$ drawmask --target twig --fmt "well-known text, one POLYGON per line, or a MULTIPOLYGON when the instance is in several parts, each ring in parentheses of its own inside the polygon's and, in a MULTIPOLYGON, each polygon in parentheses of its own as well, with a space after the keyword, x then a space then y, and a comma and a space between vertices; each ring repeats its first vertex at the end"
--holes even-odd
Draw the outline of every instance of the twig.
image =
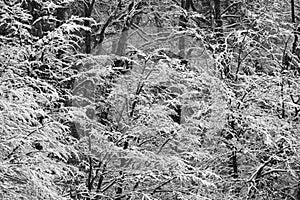
MULTIPOLYGON (((272 173, 283 172, 289 172, 287 170, 283 169, 272 169, 266 172, 261 174, 261 177, 265 176, 272 173)), ((294 171, 299 172, 300 170, 296 170, 294 171)))
POLYGON ((117 182, 117 179, 114 180, 109 184, 101 191, 102 193, 106 191, 107 190, 117 182))
MULTIPOLYGON (((21 143, 12 150, 11 153, 10 153, 2 160, 8 160, 10 157, 11 159, 11 157, 24 143, 22 140, 21 143)), ((41 127, 31 132, 27 135, 26 135, 25 139, 26 139, 32 135, 34 133, 44 127, 44 126, 41 127)))
POLYGON ((93 157, 89 156, 89 170, 87 183, 87 187, 89 191, 89 193, 92 189, 92 183, 91 178, 92 180, 92 173, 93 167, 92 158, 93 157))
POLYGON ((261 177, 262 173, 263 170, 266 165, 273 160, 273 157, 270 157, 267 161, 260 165, 256 170, 247 181, 248 182, 254 182, 254 178, 255 180, 260 177, 261 177))
POLYGON ((163 147, 172 139, 168 138, 160 147, 157 153, 158 154, 162 151, 163 147))
POLYGON ((152 195, 157 192, 160 188, 169 183, 173 180, 177 178, 175 177, 173 177, 173 178, 166 181, 162 183, 153 190, 151 194, 152 195))
POLYGON ((232 7, 236 5, 242 3, 240 2, 236 2, 234 3, 233 3, 226 8, 225 9, 221 14, 221 16, 225 13, 232 7))
POLYGON ((104 192, 114 185, 116 182, 124 177, 124 175, 122 175, 118 177, 113 180, 108 184, 107 185, 101 192, 103 193, 104 192))

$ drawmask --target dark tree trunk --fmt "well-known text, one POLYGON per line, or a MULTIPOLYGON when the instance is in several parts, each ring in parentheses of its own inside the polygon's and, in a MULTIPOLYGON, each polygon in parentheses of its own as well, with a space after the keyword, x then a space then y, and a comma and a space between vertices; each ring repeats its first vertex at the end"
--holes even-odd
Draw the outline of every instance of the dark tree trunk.
POLYGON ((232 154, 231 161, 233 173, 232 176, 234 178, 238 178, 238 169, 237 158, 236 149, 233 149, 232 154))
MULTIPOLYGON (((181 0, 181 6, 184 10, 189 11, 191 8, 194 12, 195 10, 195 6, 194 8, 193 1, 191 0, 181 0)), ((179 55, 183 58, 185 58, 185 36, 182 36, 179 40, 179 55)), ((188 21, 187 17, 183 14, 179 16, 179 25, 180 29, 178 30, 182 31, 186 29, 188 21)))
MULTIPOLYGON (((84 14, 86 18, 90 18, 91 16, 95 1, 96 0, 89 1, 91 0, 85 0, 84 3, 84 14)), ((90 31, 86 31, 85 34, 85 52, 86 54, 90 54, 91 52, 91 33, 90 31)), ((87 20, 84 21, 84 26, 89 27, 90 27, 90 22, 87 20)))
POLYGON ((222 35, 223 37, 223 32, 222 27, 223 25, 221 17, 221 4, 220 0, 214 0, 214 8, 215 26, 216 26, 215 30, 217 39, 219 42, 223 42, 222 35))
MULTIPOLYGON (((298 35, 297 31, 299 30, 296 30, 295 34, 294 32, 294 40, 292 46, 292 53, 295 54, 296 52, 296 51, 298 44, 298 35)), ((292 23, 296 24, 294 23, 296 23, 295 14, 295 7, 294 0, 291 0, 291 17, 292 23)))
POLYGON ((295 7, 294 0, 291 0, 291 14, 292 22, 295 23, 296 22, 295 19, 295 7))

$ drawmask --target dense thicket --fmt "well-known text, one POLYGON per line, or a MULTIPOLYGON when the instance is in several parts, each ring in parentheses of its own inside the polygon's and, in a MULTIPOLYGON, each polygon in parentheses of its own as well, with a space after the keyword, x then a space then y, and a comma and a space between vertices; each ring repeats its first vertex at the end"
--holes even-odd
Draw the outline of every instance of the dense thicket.
POLYGON ((300 199, 299 176, 300 169, 299 144, 299 75, 298 14, 299 2, 275 0, 271 1, 203 0, 199 1, 187 0, 110 0, 21 0, 9 1, 1 0, 0 5, 0 150, 0 199, 84 199, 90 200, 111 199, 119 200, 142 199, 291 199, 300 199))

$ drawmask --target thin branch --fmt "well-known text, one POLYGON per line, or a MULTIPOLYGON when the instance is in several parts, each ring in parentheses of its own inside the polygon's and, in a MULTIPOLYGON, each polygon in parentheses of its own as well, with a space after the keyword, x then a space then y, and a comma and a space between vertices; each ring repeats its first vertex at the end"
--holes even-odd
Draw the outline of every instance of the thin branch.
POLYGON ((265 166, 273 160, 273 157, 270 157, 269 159, 259 166, 256 170, 247 181, 248 182, 254 182, 254 180, 255 180, 260 177, 261 177, 262 172, 265 166))
POLYGON ((239 52, 238 55, 237 67, 235 75, 235 80, 239 79, 238 78, 238 74, 243 60, 241 59, 243 58, 241 58, 244 45, 244 40, 245 42, 246 37, 249 33, 249 28, 244 35, 244 36, 241 43, 240 47, 238 51, 239 52))
POLYGON ((116 181, 123 179, 124 177, 124 175, 120 175, 122 176, 117 177, 109 183, 107 185, 101 192, 103 193, 104 192, 114 185, 116 183, 118 182, 116 181))
POLYGON ((99 180, 97 186, 97 190, 95 191, 99 192, 101 188, 104 178, 104 174, 106 169, 106 162, 103 167, 102 173, 101 174, 99 178, 99 180))
POLYGON ((92 180, 92 175, 93 165, 91 156, 89 156, 89 170, 88 174, 87 187, 90 192, 92 189, 92 183, 91 178, 92 180))
POLYGON ((226 13, 230 8, 241 3, 242 2, 237 2, 233 3, 226 8, 225 9, 221 14, 222 15, 226 13))
MULTIPOLYGON (((96 170, 95 176, 92 178, 91 183, 92 184, 93 184, 99 173, 100 169, 100 168, 104 162, 104 160, 105 160, 107 155, 109 154, 107 153, 106 153, 103 158, 104 159, 100 160, 96 170)), ((103 168, 105 167, 104 165, 103 168)))
POLYGON ((99 35, 99 40, 95 42, 94 47, 95 47, 103 42, 104 38, 105 31, 106 29, 112 21, 112 20, 116 18, 117 11, 120 9, 121 5, 122 0, 121 2, 121 0, 118 3, 118 4, 113 12, 108 18, 102 28, 99 34, 96 35, 99 35))
POLYGON ((162 151, 163 147, 172 139, 168 138, 160 147, 157 153, 158 154, 162 151))
POLYGON ((117 179, 115 179, 105 187, 101 192, 103 193, 104 192, 114 185, 117 181, 117 179))
POLYGON ((152 192, 151 195, 155 194, 159 189, 162 189, 160 188, 167 184, 171 182, 173 180, 177 178, 175 177, 173 177, 173 178, 166 181, 157 186, 152 192))
MULTIPOLYGON (((11 159, 11 157, 24 143, 22 140, 21 143, 14 148, 11 152, 12 153, 10 153, 2 160, 8 160, 10 157, 11 159)), ((31 135, 37 131, 38 131, 45 126, 42 126, 26 135, 25 139, 26 139, 31 136, 31 135)))
MULTIPOLYGON (((261 177, 265 176, 272 173, 284 172, 282 173, 287 172, 289 172, 287 170, 283 169, 272 169, 266 172, 261 174, 261 177)), ((300 172, 300 170, 295 170, 295 172, 300 172)))

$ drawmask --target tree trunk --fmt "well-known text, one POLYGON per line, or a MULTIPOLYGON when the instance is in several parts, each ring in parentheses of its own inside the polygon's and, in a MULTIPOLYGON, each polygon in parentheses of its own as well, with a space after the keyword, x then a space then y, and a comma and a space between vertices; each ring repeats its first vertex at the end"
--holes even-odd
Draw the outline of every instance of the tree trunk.
POLYGON ((117 45, 116 51, 116 55, 121 56, 123 56, 125 53, 128 37, 128 33, 129 29, 126 25, 124 25, 123 29, 122 29, 120 38, 117 45))
POLYGON ((223 42, 222 35, 223 37, 223 32, 222 27, 223 25, 221 17, 221 4, 220 0, 214 0, 214 10, 215 26, 215 30, 217 39, 219 42, 223 42))
MULTIPOLYGON (((179 55, 183 58, 185 58, 185 36, 181 36, 179 40, 179 55)), ((179 18, 179 26, 180 26, 179 30, 181 31, 186 30, 187 25, 188 21, 188 20, 184 14, 181 14, 179 18)), ((195 9, 192 0, 181 0, 181 6, 184 10, 189 11, 191 7, 193 10, 195 9)))
MULTIPOLYGON (((95 1, 96 0, 92 0, 90 3, 90 0, 85 0, 84 3, 84 12, 85 18, 90 18, 91 16, 95 1)), ((85 52, 86 54, 90 54, 91 52, 91 33, 90 31, 86 31, 85 34, 85 52)), ((84 26, 89 27, 90 27, 90 22, 87 20, 84 21, 84 26)))
MULTIPOLYGON (((179 55, 184 58, 185 56, 185 37, 183 36, 179 38, 179 55)), ((179 31, 182 31, 186 29, 187 21, 187 20, 183 13, 181 16, 180 14, 179 21, 179 31)), ((186 9, 186 5, 184 0, 182 0, 181 3, 181 7, 184 9, 186 9)))
MULTIPOLYGON (((298 33, 296 32, 294 34, 294 40, 292 46, 292 53, 295 54, 296 52, 296 51, 298 44, 298 33)), ((296 23, 295 14, 295 7, 294 0, 291 0, 291 17, 292 23, 296 24, 294 23, 296 23)), ((299 30, 295 30, 297 31, 299 30)))

